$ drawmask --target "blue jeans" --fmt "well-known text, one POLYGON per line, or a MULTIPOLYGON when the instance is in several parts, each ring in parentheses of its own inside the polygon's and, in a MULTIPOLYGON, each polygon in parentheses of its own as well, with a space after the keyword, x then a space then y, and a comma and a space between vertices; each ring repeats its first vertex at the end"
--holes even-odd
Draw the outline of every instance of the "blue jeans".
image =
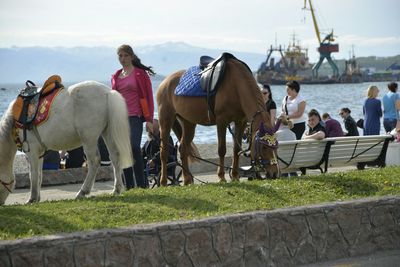
POLYGON ((136 186, 144 188, 148 187, 148 180, 144 176, 144 167, 143 158, 141 152, 141 141, 143 129, 143 121, 141 117, 133 116, 129 116, 130 131, 131 147, 135 164, 131 167, 127 168, 123 170, 125 178, 125 183, 127 190, 131 189, 135 186, 134 180, 136 177, 136 186))
POLYGON ((395 128, 396 127, 397 119, 384 119, 383 122, 384 127, 385 131, 385 132, 389 132, 395 128))

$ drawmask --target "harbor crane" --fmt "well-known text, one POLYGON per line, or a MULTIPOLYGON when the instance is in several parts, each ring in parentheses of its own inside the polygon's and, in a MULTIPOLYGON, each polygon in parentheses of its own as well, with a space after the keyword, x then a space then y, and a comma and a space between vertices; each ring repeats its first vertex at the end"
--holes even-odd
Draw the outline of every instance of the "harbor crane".
POLYGON ((337 66, 333 60, 332 61, 331 53, 339 51, 339 45, 331 42, 335 41, 333 32, 333 28, 324 38, 321 38, 321 34, 316 20, 315 11, 312 4, 311 0, 304 0, 304 5, 303 10, 307 10, 311 11, 314 27, 315 32, 319 43, 319 46, 317 50, 320 54, 319 61, 314 65, 312 69, 313 77, 318 78, 318 71, 321 65, 326 58, 329 64, 332 69, 334 78, 339 78, 339 70, 337 66), (307 8, 307 1, 309 5, 309 8, 307 8))

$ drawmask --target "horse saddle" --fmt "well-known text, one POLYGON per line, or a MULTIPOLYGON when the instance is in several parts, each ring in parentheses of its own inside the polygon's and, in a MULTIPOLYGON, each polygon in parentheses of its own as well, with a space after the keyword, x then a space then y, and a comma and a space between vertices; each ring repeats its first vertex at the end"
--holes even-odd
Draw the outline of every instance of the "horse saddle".
POLYGON ((204 70, 209 64, 215 60, 215 58, 209 57, 211 56, 204 55, 200 57, 199 67, 202 69, 200 70, 204 70))
MULTIPOLYGON (((17 127, 22 128, 31 129, 33 123, 37 116, 39 107, 44 108, 48 110, 50 101, 45 98, 52 96, 53 98, 55 96, 55 92, 60 90, 64 87, 61 83, 61 77, 57 75, 53 75, 47 79, 42 88, 37 87, 32 81, 28 80, 25 88, 21 90, 18 96, 13 105, 12 110, 13 117, 16 123, 17 127)), ((46 113, 43 109, 41 113, 46 113)))
POLYGON ((200 59, 200 65, 207 63, 206 67, 204 69, 201 73, 200 81, 201 87, 208 94, 206 95, 211 95, 215 94, 218 87, 223 78, 225 70, 225 65, 227 60, 232 59, 230 58, 236 59, 231 53, 224 52, 216 59, 206 56, 202 56, 200 59))
POLYGON ((228 53, 224 53, 216 59, 205 55, 200 57, 200 61, 198 66, 194 66, 189 68, 182 76, 175 90, 175 95, 186 96, 201 96, 209 98, 211 96, 215 95, 217 89, 223 77, 224 72, 225 68, 225 62, 230 58, 235 58, 234 56, 228 53))

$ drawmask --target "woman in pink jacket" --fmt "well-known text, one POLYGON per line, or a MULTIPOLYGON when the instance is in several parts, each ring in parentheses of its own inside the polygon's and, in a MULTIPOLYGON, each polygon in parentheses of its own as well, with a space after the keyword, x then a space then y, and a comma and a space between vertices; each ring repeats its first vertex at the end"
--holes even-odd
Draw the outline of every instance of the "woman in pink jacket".
POLYGON ((137 186, 144 188, 148 187, 148 181, 145 180, 143 159, 141 153, 141 141, 143 129, 143 122, 146 121, 148 129, 153 129, 152 125, 154 112, 154 103, 151 83, 149 75, 155 74, 151 67, 144 66, 129 45, 121 45, 117 50, 119 61, 122 66, 112 77, 111 83, 113 90, 117 90, 124 98, 126 102, 128 111, 131 134, 131 144, 133 156, 135 160, 134 166, 130 168, 124 169, 125 185, 128 190, 135 186, 135 176, 137 186))

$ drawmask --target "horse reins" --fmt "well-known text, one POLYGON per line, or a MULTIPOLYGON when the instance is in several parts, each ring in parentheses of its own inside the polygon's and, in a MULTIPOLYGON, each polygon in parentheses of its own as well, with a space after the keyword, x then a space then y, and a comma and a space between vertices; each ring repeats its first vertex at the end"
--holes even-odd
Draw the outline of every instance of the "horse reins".
MULTIPOLYGON (((252 130, 254 121, 257 115, 259 115, 263 112, 261 111, 256 111, 252 118, 250 126, 250 131, 249 133, 250 139, 248 148, 245 150, 240 151, 239 154, 240 155, 251 150, 252 142, 253 141, 252 134, 253 131, 252 130)), ((276 132, 280 125, 280 121, 279 119, 277 123, 271 130, 272 132, 276 132)))
MULTIPOLYGON (((267 164, 277 165, 277 163, 275 151, 273 151, 274 160, 270 161, 264 160, 263 159, 257 160, 257 158, 260 153, 261 145, 265 145, 272 148, 276 148, 278 145, 278 143, 274 134, 280 126, 281 121, 279 119, 272 129, 265 129, 266 133, 262 136, 255 136, 255 143, 256 141, 255 147, 254 156, 251 157, 251 165, 253 170, 258 174, 258 169, 260 169, 267 164)), ((252 144, 253 140, 252 133, 253 124, 256 116, 262 113, 262 111, 257 111, 252 118, 249 135, 250 137, 249 147, 244 151, 240 151, 241 154, 252 150, 252 144)))
MULTIPOLYGON (((200 182, 201 183, 205 184, 208 182, 205 182, 197 178, 186 168, 180 163, 179 164, 177 157, 175 161, 175 162, 180 168, 188 173, 194 179, 200 182)), ((153 136, 153 137, 160 145, 160 149, 162 148, 161 141, 161 139, 157 136, 153 136)), ((174 149, 175 149, 175 146, 172 146, 168 141, 167 147, 174 149)), ((193 157, 200 160, 207 161, 205 160, 200 158, 194 155, 190 155, 193 157)), ((152 159, 154 159, 157 154, 160 154, 160 151, 159 151, 153 155, 152 159)), ((168 166, 168 161, 167 164, 168 166)))
MULTIPOLYGON (((240 156, 242 154, 251 150, 252 140, 252 126, 254 122, 256 116, 262 113, 262 111, 257 111, 252 117, 252 118, 249 135, 250 136, 250 140, 248 148, 246 150, 242 150, 237 154, 240 156)), ((195 155, 190 155, 193 157, 204 162, 211 164, 218 167, 222 167, 226 170, 232 170, 233 168, 229 166, 221 166, 221 165, 205 159, 197 156, 195 155)), ((272 132, 276 132, 280 125, 280 120, 278 120, 278 122, 271 130, 272 132)), ((256 162, 252 158, 251 163, 251 164, 253 168, 257 166, 256 162)), ((234 136, 234 133, 230 126, 231 125, 228 125, 228 129, 230 133, 234 136)), ((274 157, 276 158, 275 151, 274 153, 274 157)), ((238 144, 239 146, 241 145, 239 144, 238 144)))

